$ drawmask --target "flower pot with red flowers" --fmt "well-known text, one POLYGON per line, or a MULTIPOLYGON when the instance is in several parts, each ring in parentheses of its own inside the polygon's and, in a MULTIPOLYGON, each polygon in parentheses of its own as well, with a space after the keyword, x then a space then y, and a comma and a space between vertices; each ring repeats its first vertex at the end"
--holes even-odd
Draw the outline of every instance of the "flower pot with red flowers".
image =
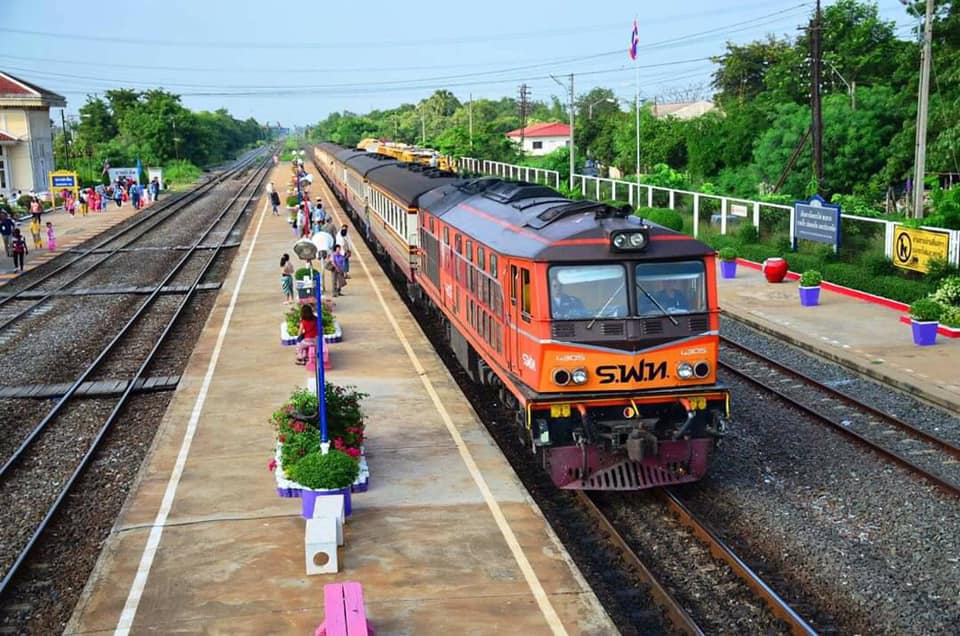
POLYGON ((931 346, 935 344, 939 325, 939 321, 945 308, 938 302, 932 298, 927 297, 918 300, 910 305, 910 316, 914 344, 918 346, 931 346))
POLYGON ((720 249, 719 252, 721 277, 727 279, 732 279, 736 277, 736 272, 738 253, 736 249, 728 246, 720 249))
POLYGON ((802 306, 815 306, 819 304, 820 288, 822 277, 819 271, 813 270, 809 270, 802 273, 799 282, 799 295, 802 306))

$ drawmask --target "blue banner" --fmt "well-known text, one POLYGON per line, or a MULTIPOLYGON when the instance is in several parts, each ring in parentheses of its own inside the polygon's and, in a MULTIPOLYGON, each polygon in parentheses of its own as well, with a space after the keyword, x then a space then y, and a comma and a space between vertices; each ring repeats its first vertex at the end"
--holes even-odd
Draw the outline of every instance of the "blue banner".
POLYGON ((839 248, 841 219, 841 209, 839 205, 828 204, 817 194, 808 201, 797 201, 794 205, 794 244, 792 248, 796 249, 798 238, 833 245, 835 251, 839 248))

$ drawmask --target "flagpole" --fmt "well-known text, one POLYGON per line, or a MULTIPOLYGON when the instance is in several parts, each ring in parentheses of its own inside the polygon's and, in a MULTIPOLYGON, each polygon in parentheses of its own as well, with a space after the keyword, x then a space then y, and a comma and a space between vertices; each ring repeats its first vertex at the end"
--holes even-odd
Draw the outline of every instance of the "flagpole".
MULTIPOLYGON (((639 101, 640 81, 639 66, 638 59, 639 55, 634 56, 635 72, 635 78, 636 84, 635 91, 636 131, 636 180, 638 185, 637 192, 637 198, 639 201, 640 188, 639 190, 640 176, 640 120, 639 101)), ((638 24, 638 17, 635 16, 635 25, 638 24)))

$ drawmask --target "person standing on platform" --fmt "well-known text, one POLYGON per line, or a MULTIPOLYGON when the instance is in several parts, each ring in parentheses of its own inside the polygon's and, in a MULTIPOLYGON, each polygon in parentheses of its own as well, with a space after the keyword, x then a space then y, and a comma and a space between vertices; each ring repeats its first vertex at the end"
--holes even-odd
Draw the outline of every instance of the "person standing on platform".
POLYGON ((85 189, 81 189, 78 195, 80 211, 82 216, 86 217, 88 213, 89 204, 88 195, 88 191, 85 189))
POLYGON ((11 244, 12 254, 15 267, 15 272, 24 272, 24 258, 26 254, 28 254, 27 242, 20 232, 19 228, 15 228, 13 232, 11 244))
POLYGON ((15 227, 15 223, 5 211, 0 211, 0 236, 2 239, 6 256, 10 258, 13 254, 12 249, 12 238, 15 227))
POLYGON ((335 238, 338 233, 338 229, 336 223, 331 215, 326 215, 326 221, 323 227, 323 231, 335 238))
POLYGON ((352 241, 348 235, 348 226, 344 223, 335 238, 337 244, 342 250, 344 264, 343 271, 344 279, 349 278, 350 265, 349 260, 352 255, 352 241))
POLYGON ((155 176, 151 181, 149 186, 151 193, 152 199, 155 203, 159 197, 160 186, 159 182, 158 177, 155 176))
POLYGON ((134 184, 130 186, 129 192, 130 194, 130 199, 135 210, 139 210, 141 201, 140 192, 140 188, 138 184, 134 184))
POLYGON ((280 264, 281 266, 281 287, 285 297, 283 304, 289 304, 293 302, 294 298, 294 275, 295 271, 291 260, 288 254, 284 253, 281 258, 280 264))
POLYGON ((54 251, 56 248, 56 243, 54 229, 52 222, 48 221, 46 224, 47 242, 47 246, 49 251, 54 251))
POLYGON ((114 200, 118 208, 122 207, 123 198, 124 194, 123 190, 121 186, 117 185, 114 190, 114 200))
POLYGON ((334 245, 331 261, 333 268, 332 272, 333 278, 333 297, 342 296, 342 289, 346 284, 343 267, 344 267, 344 256, 340 244, 334 245))

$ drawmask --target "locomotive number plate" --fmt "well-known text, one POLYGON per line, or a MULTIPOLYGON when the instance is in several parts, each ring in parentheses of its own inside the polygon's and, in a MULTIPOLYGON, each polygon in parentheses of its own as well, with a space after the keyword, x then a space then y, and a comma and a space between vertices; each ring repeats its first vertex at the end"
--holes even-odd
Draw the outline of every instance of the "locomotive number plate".
POLYGON ((555 418, 564 417, 569 417, 571 412, 571 408, 570 404, 553 404, 550 408, 551 417, 555 418))

